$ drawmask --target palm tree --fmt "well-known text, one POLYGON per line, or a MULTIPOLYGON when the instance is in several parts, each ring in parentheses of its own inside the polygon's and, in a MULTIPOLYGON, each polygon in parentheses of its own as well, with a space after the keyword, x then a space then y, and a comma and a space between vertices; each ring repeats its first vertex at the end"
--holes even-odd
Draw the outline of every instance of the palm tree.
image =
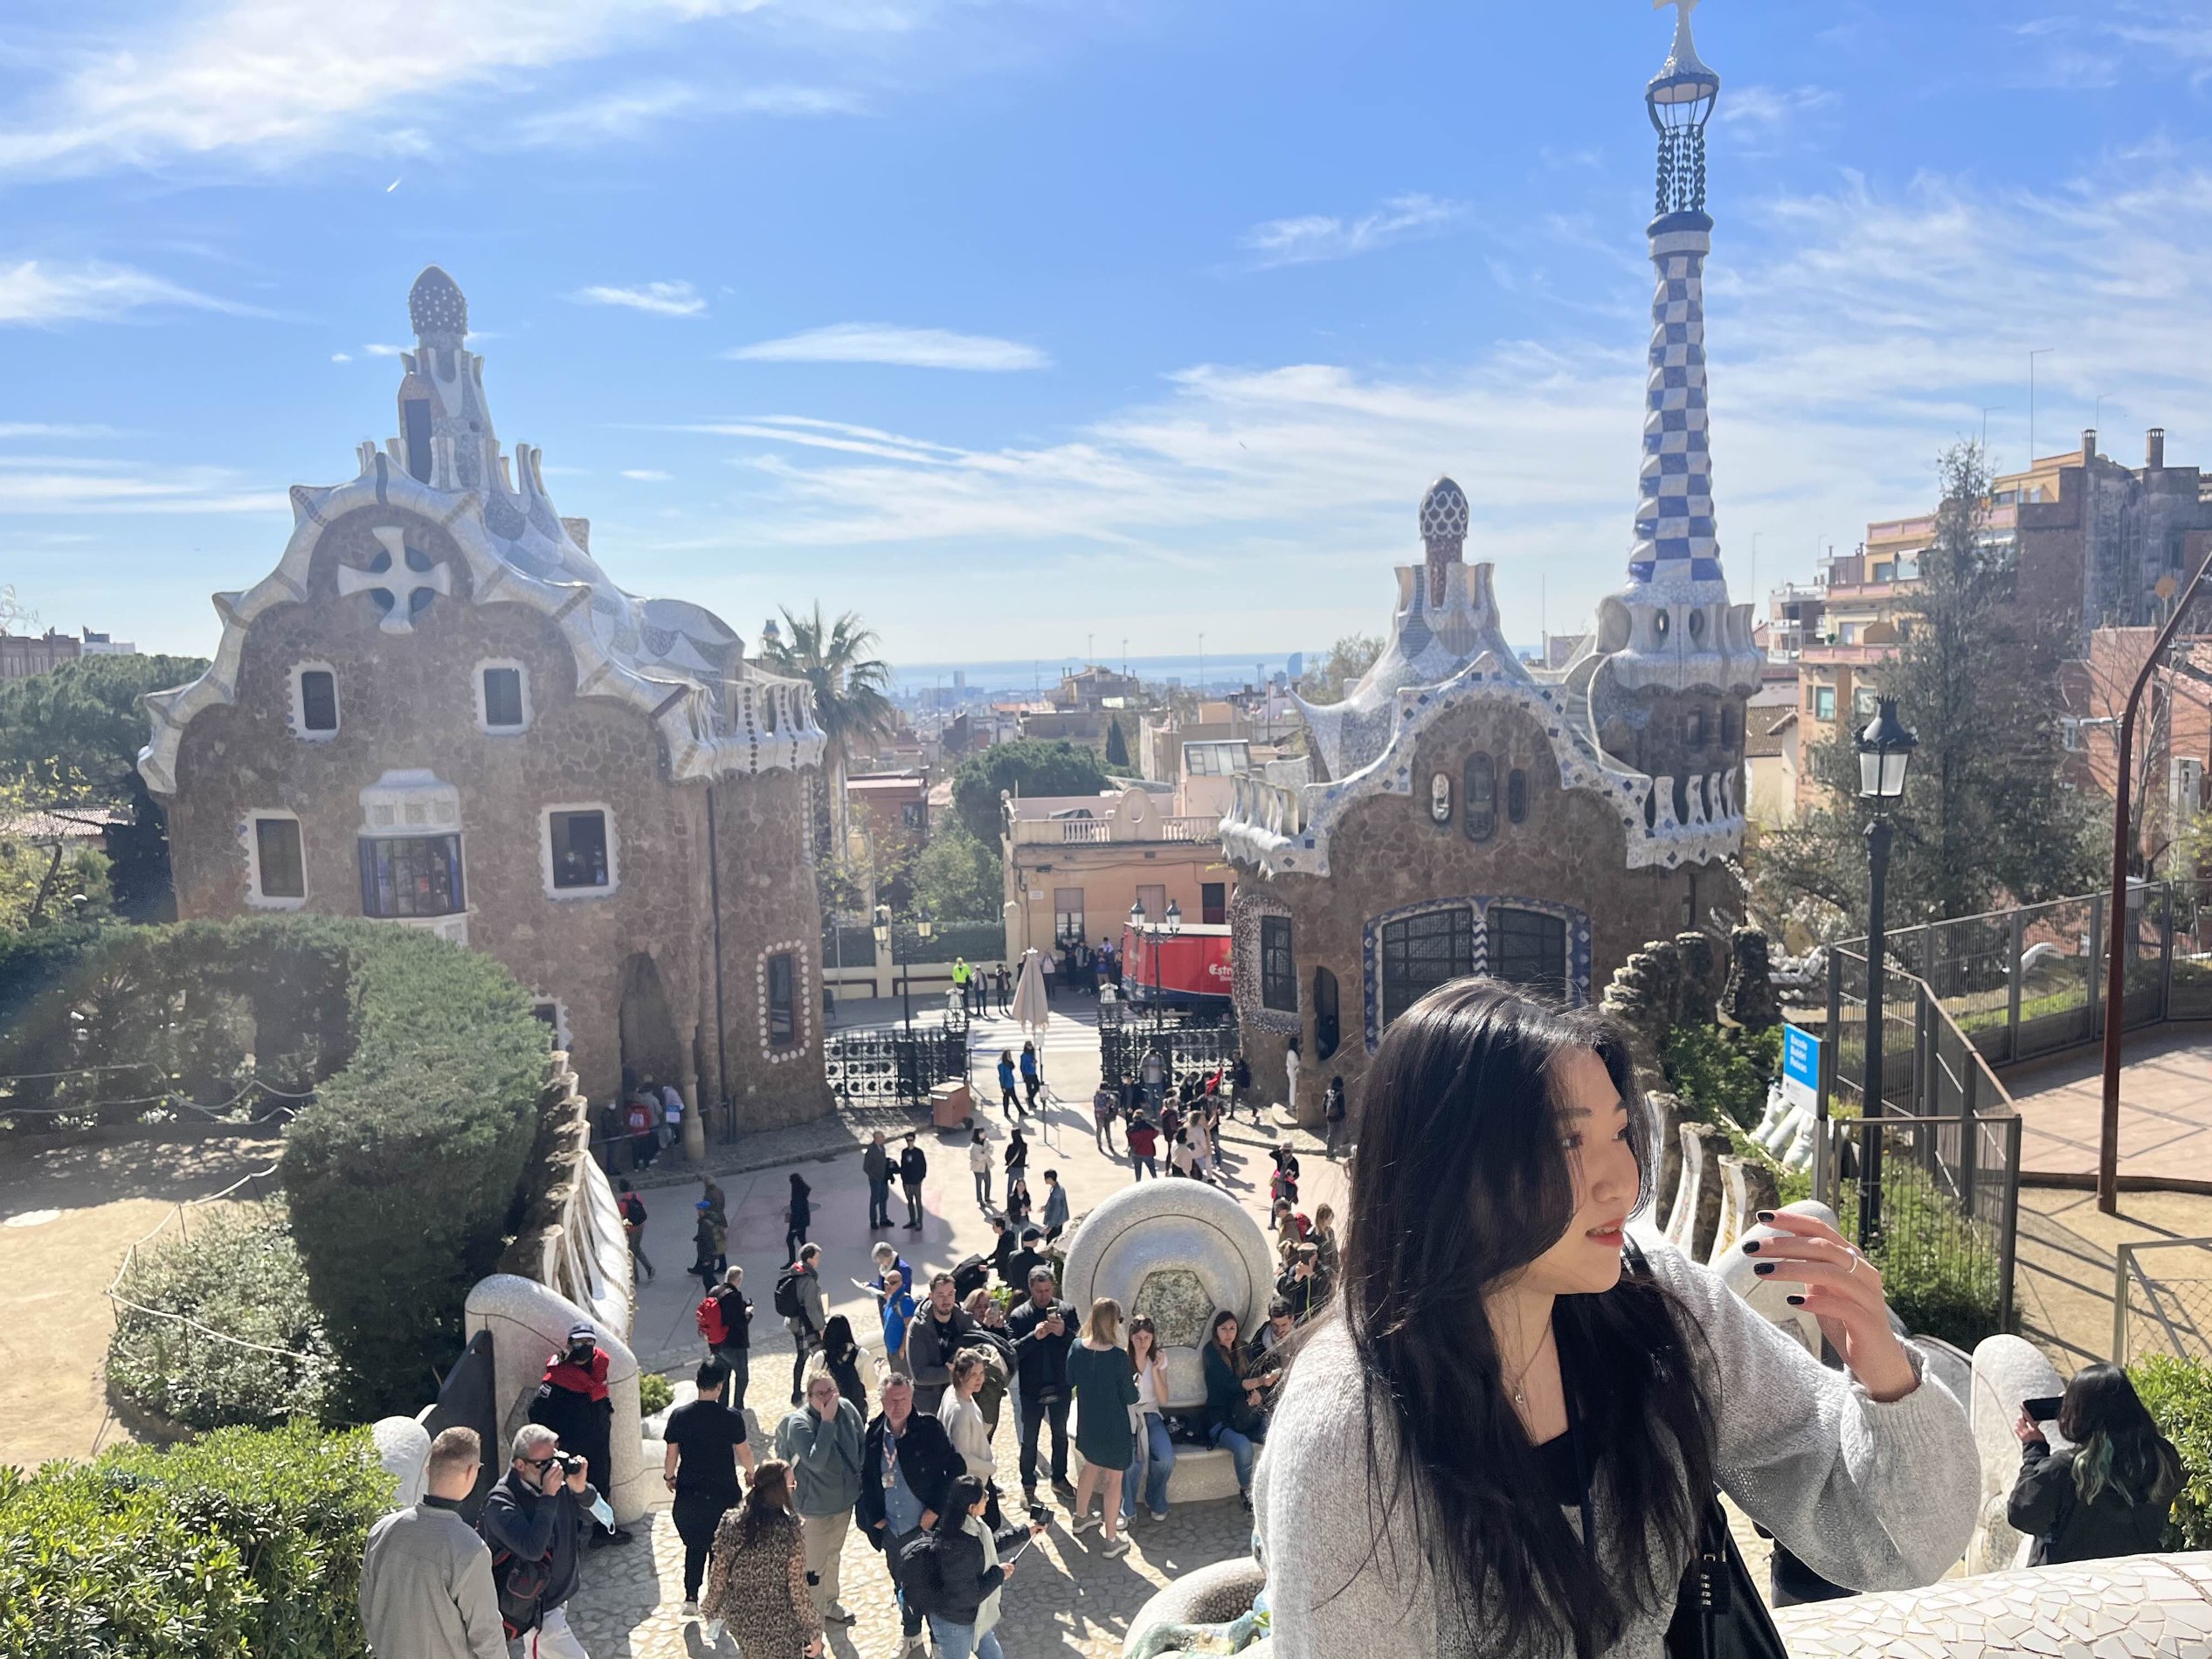
POLYGON ((776 673, 807 682, 812 689, 815 721, 826 736, 822 777, 832 847, 823 850, 843 855, 847 821, 845 783, 850 750, 858 743, 889 736, 896 728, 896 712, 888 695, 892 671, 888 664, 873 654, 879 638, 850 611, 828 623, 817 600, 810 616, 798 616, 784 607, 785 629, 763 639, 759 660, 776 673))

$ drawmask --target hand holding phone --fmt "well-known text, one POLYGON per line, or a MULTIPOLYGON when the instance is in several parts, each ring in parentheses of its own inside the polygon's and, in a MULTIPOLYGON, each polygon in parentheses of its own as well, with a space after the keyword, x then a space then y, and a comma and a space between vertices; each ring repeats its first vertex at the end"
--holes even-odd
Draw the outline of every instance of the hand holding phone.
POLYGON ((2056 1422, 2063 1405, 2063 1396, 2043 1396, 2027 1399, 2022 1403, 2022 1409, 2031 1420, 2039 1422, 2056 1422))

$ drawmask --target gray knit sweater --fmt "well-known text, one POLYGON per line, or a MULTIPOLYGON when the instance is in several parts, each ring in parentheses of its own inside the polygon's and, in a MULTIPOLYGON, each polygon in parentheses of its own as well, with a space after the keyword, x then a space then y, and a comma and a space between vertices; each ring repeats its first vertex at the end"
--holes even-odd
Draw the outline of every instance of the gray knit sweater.
MULTIPOLYGON (((1870 1591, 1931 1584, 1963 1554, 1978 1509, 1980 1475, 1967 1414, 1907 1344, 1921 1383, 1900 1401, 1878 1403, 1845 1373, 1827 1369, 1725 1288, 1713 1274, 1667 1246, 1646 1249, 1656 1278, 1702 1327, 1712 1359, 1707 1383, 1717 1413, 1716 1476, 1730 1497, 1816 1572, 1835 1581, 1870 1591)), ((1396 1449, 1366 1434, 1358 1354, 1340 1321, 1331 1321, 1296 1360, 1282 1386, 1255 1483, 1255 1505, 1271 1607, 1275 1659, 1341 1659, 1349 1654, 1469 1655, 1509 1659, 1506 1649, 1477 1635, 1471 1648, 1457 1609, 1439 1619, 1440 1580, 1416 1548, 1404 1499, 1382 1520, 1370 1473, 1391 1491, 1396 1449)), ((1670 1606, 1635 1621, 1605 1659, 1660 1659, 1670 1606)), ((1600 1484, 1595 1506, 1601 1560, 1622 1580, 1600 1484)), ((1657 1583, 1678 1582, 1687 1551, 1661 1564, 1657 1583)))

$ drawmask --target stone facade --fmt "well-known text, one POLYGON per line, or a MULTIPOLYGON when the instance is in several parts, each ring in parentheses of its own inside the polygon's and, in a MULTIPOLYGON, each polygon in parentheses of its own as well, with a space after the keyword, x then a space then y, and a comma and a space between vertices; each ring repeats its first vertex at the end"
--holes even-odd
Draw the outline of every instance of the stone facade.
POLYGON ((1600 604, 1595 628, 1564 667, 1524 663, 1507 643, 1486 564, 1462 562, 1476 507, 1455 481, 1439 479, 1420 506, 1422 562, 1399 567, 1393 627, 1375 666, 1337 704, 1299 704, 1312 762, 1307 777, 1243 777, 1220 838, 1241 879, 1231 911, 1237 1006, 1256 1082, 1280 1099, 1293 1094, 1286 1054, 1294 1040, 1300 1053, 1293 1111, 1315 1124, 1329 1078, 1342 1075, 1352 1099, 1386 1024, 1425 988, 1469 974, 1505 978, 1573 1004, 1586 1004, 1644 942, 1731 925, 1739 898, 1727 861, 1741 847, 1745 702, 1759 683, 1762 656, 1750 643, 1751 606, 1732 603, 1720 562, 1710 471, 1701 275, 1712 223, 1704 211, 1702 130, 1719 81, 1697 58, 1683 7, 1669 63, 1646 92, 1662 139, 1661 199, 1648 233, 1656 278, 1635 542, 1625 585, 1600 604))
POLYGON ((512 493, 482 400, 481 365, 422 299, 432 267, 414 296, 423 349, 404 358, 401 437, 383 452, 363 446, 362 477, 328 491, 294 490, 298 525, 277 570, 249 593, 217 596, 225 638, 204 680, 148 700, 155 727, 141 770, 168 801, 179 914, 218 917, 254 908, 382 916, 432 930, 499 957, 536 995, 592 1100, 611 1099, 626 1074, 676 1084, 694 1108, 728 1099, 740 1127, 772 1127, 827 1111, 819 1013, 819 913, 805 836, 805 784, 822 749, 803 688, 762 675, 719 619, 683 602, 634 599, 610 583, 585 550, 589 527, 551 514, 534 450, 516 452, 527 495, 512 493), (458 468, 444 422, 407 407, 450 384, 463 387, 474 465, 458 468))

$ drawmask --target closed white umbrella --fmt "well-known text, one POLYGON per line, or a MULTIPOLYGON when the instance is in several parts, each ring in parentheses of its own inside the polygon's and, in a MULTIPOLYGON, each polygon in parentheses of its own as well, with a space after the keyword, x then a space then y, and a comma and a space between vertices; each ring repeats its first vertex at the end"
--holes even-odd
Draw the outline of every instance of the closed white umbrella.
POLYGON ((1022 1030, 1041 1039, 1049 1023, 1049 1005, 1039 951, 1033 948, 1026 950, 1011 1013, 1022 1030))

